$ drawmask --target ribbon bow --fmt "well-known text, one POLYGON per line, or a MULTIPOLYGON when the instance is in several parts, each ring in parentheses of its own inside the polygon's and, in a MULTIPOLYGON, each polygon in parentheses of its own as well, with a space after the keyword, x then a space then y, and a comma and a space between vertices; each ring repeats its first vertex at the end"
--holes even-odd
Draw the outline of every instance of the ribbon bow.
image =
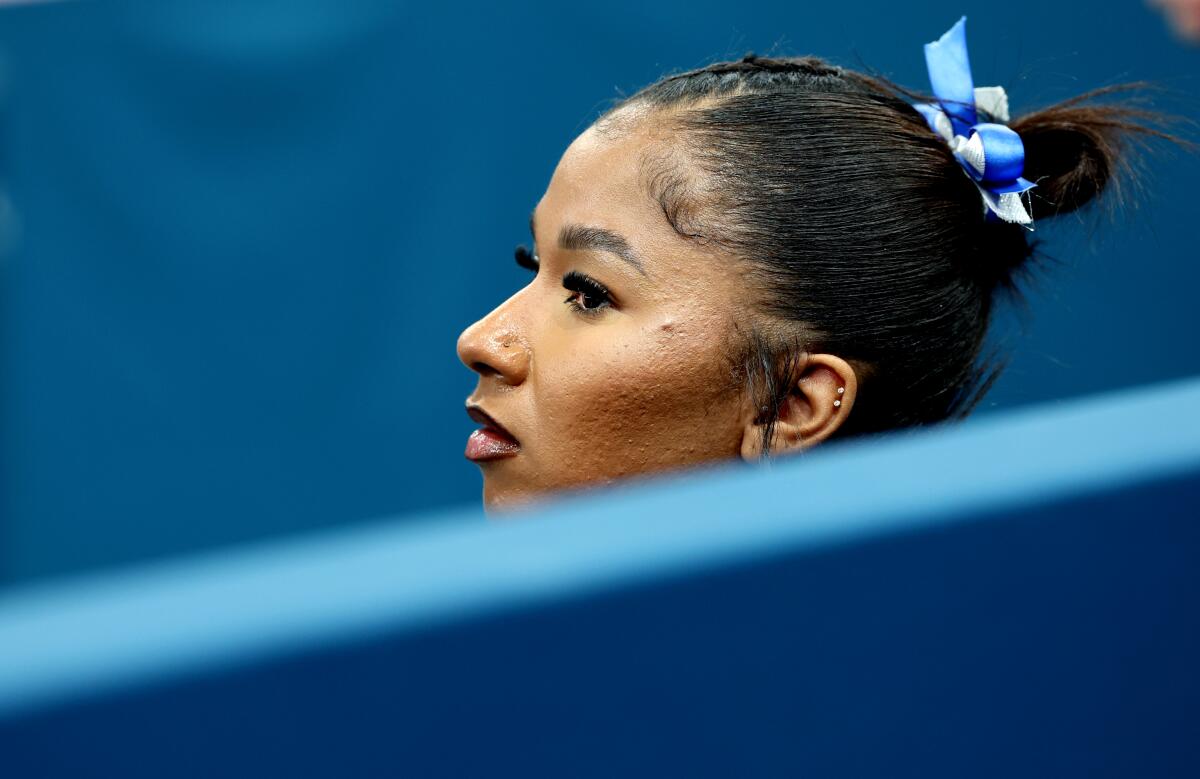
POLYGON ((955 157, 982 194, 985 217, 1025 225, 1032 229, 1032 218, 1020 196, 1036 185, 1022 177, 1024 166, 1024 147, 1019 135, 1004 124, 978 121, 979 109, 998 122, 1009 122, 1007 95, 1002 87, 974 87, 967 53, 964 16, 937 41, 923 46, 933 92, 939 102, 914 105, 932 129, 948 143, 955 157))

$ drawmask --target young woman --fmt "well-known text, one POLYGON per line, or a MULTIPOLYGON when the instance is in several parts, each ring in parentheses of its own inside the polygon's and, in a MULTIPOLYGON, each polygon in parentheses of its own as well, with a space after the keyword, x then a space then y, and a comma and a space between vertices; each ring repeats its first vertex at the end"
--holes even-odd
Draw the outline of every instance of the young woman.
POLYGON ((1162 134, 1146 125, 1147 113, 1126 106, 1090 103, 1110 87, 1008 121, 1006 99, 1000 89, 972 91, 962 21, 926 50, 935 96, 919 96, 886 81, 811 58, 741 58, 666 77, 612 107, 568 146, 531 218, 533 250, 518 246, 516 261, 534 273, 530 283, 462 333, 459 358, 480 377, 467 412, 483 426, 468 439, 466 455, 483 469, 485 502, 491 509, 516 504, 543 493, 711 461, 797 452, 830 440, 965 416, 997 374, 979 355, 998 290, 1010 286, 1032 255, 1031 223, 1071 212, 1099 196, 1128 161, 1129 141, 1162 134))

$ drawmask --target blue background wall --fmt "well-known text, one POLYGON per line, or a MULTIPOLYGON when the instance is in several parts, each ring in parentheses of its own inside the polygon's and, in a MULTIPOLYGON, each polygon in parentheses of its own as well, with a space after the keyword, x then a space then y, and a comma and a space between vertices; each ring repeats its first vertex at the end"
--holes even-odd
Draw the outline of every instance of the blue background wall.
MULTIPOLYGON (((460 454, 470 424, 460 408, 474 381, 453 355, 456 334, 525 281, 510 257, 562 151, 608 101, 673 70, 746 53, 819 54, 850 66, 863 63, 918 89, 927 85, 921 48, 966 12, 976 82, 1007 86, 1016 112, 1120 80, 1150 79, 1181 93, 1194 116, 1200 52, 1179 46, 1158 16, 1139 2, 1091 4, 925 2, 908 8, 873 0, 852 4, 660 2, 570 6, 540 2, 516 11, 483 4, 245 2, 221 8, 198 2, 98 2, 4 9, 0 31, 0 583, 477 499, 480 478, 460 454)), ((998 336, 1014 353, 1014 362, 981 411, 1200 373, 1192 290, 1200 278, 1193 246, 1197 160, 1179 154, 1148 160, 1153 192, 1112 229, 1092 231, 1086 220, 1039 229, 1059 263, 1043 275, 1024 318, 1014 317, 998 336)))

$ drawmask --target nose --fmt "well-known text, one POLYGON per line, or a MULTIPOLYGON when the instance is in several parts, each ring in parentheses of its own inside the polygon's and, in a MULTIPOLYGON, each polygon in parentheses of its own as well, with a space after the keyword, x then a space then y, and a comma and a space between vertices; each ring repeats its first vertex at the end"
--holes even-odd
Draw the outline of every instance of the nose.
POLYGON ((509 301, 463 331, 457 342, 457 353, 463 363, 482 377, 492 377, 504 384, 514 386, 521 384, 527 378, 531 359, 529 344, 517 320, 509 309, 509 301))

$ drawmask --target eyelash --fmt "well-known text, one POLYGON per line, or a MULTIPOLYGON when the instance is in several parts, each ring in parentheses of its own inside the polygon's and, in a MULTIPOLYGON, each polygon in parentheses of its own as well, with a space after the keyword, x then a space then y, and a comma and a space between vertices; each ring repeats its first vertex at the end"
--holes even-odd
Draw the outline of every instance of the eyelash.
MULTIPOLYGON (((578 271, 570 271, 563 276, 562 286, 573 293, 565 299, 564 303, 568 304, 577 312, 585 316, 596 316, 605 308, 611 306, 613 302, 611 293, 604 285, 592 278, 578 271), (590 301, 596 302, 591 306, 585 305, 590 301), (582 302, 576 299, 582 296, 582 302)), ((518 265, 535 273, 540 270, 540 258, 524 245, 518 245, 515 250, 515 260, 518 265)))
POLYGON ((563 287, 575 293, 566 298, 564 302, 568 304, 576 311, 586 316, 595 316, 612 304, 611 293, 604 285, 588 276, 577 271, 570 271, 563 276, 563 287), (596 305, 592 306, 585 305, 590 299, 598 301, 596 305), (577 302, 577 296, 582 296, 583 303, 577 302))
POLYGON ((517 246, 515 250, 515 261, 519 266, 535 273, 539 270, 540 264, 540 260, 529 248, 522 244, 517 246))

